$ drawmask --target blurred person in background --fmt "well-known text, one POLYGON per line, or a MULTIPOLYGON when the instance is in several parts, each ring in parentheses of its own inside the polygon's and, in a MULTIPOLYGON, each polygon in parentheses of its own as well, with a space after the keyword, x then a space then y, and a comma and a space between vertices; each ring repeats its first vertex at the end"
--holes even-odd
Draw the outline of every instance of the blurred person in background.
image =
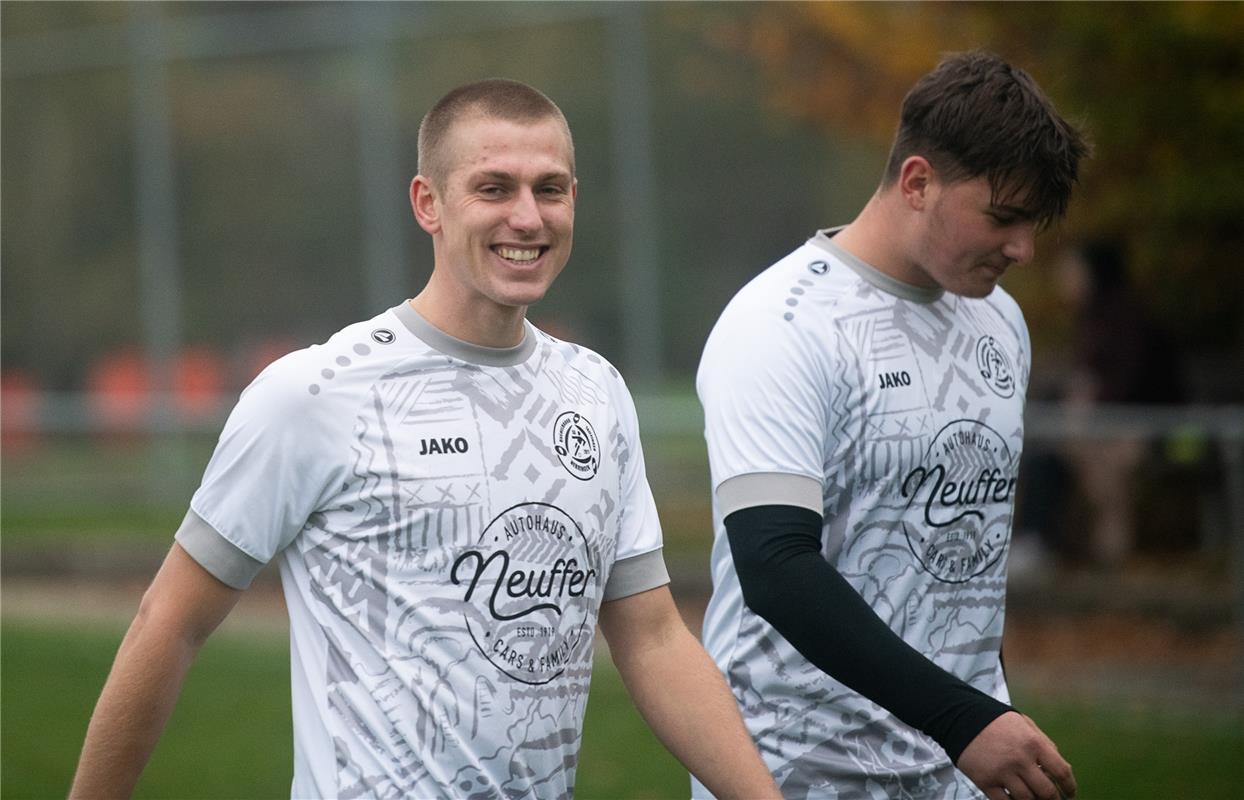
POLYGON ((680 617, 670 595, 655 505, 647 482, 633 402, 617 370, 586 348, 557 340, 526 322, 527 307, 542 298, 570 257, 577 190, 571 134, 563 114, 546 96, 521 83, 492 79, 460 87, 443 97, 422 121, 411 202, 417 222, 434 240, 433 274, 419 296, 273 363, 245 390, 231 415, 169 554, 142 600, 91 719, 71 793, 72 798, 127 797, 151 754, 200 647, 267 562, 278 561, 290 617, 295 797, 493 797, 566 798, 572 796, 598 622, 635 704, 661 740, 693 773, 723 795, 751 798, 778 796, 720 674, 680 617))
MULTIPOLYGON (((705 415, 713 494, 713 592, 704 623, 704 643, 725 673, 751 733, 786 798, 941 800, 1071 797, 1077 789, 1071 767, 1033 721, 1011 707, 1001 660, 1008 551, 1031 355, 1028 332, 1019 307, 997 284, 1005 270, 1032 259, 1037 229, 1063 216, 1088 144, 1057 112, 1030 76, 989 53, 950 55, 909 91, 880 187, 851 224, 824 230, 756 277, 730 301, 708 339, 696 380, 705 415)), ((693 781, 693 797, 713 793, 693 781)))
MULTIPOLYGON (((1171 337, 1157 322, 1131 288, 1123 246, 1117 239, 1098 239, 1065 249, 1055 261, 1058 291, 1074 317, 1071 364, 1062 387, 1062 400, 1075 414, 1103 406, 1130 404, 1155 405, 1180 402, 1183 398, 1179 361, 1171 337)), ((1137 437, 1120 437, 1088 438, 1070 443, 1063 449, 1076 485, 1088 503, 1091 516, 1086 553, 1095 565, 1109 569, 1119 568, 1133 550, 1135 539, 1135 499, 1131 490, 1148 443, 1137 437)))

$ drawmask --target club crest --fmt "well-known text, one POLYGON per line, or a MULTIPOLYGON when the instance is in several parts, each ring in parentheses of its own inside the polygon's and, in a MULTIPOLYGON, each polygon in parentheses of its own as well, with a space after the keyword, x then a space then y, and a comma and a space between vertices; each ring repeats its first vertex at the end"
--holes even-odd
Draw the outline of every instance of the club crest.
POLYGON ((1014 395, 1016 386, 1014 369, 1008 356, 992 336, 983 336, 977 343, 976 354, 979 373, 993 392, 1004 399, 1014 395))
POLYGON ((589 421, 577 412, 563 412, 556 420, 553 427, 554 448, 562 465, 571 475, 580 480, 588 480, 596 475, 600 461, 600 450, 595 431, 589 421))

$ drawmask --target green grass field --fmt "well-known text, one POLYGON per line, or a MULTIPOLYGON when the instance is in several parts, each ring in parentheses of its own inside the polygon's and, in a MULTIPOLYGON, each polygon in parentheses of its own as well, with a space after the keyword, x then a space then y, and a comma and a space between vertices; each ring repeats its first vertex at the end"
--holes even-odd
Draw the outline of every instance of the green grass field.
MULTIPOLYGON (((184 461, 164 488, 154 494, 149 479, 163 464, 153 452, 129 446, 98 447, 86 440, 59 444, 20 458, 4 453, 3 534, 6 566, 25 561, 37 567, 72 549, 126 560, 150 551, 153 565, 167 548, 212 445, 207 437, 184 442, 184 461)), ((287 645, 283 637, 229 631, 212 638, 192 672, 175 715, 135 795, 147 798, 268 798, 288 796, 291 750, 287 645)), ((1075 767, 1083 798, 1090 800, 1212 800, 1244 796, 1244 724, 1228 710, 1212 713, 1153 708, 1133 703, 1029 693, 1013 685, 1017 703, 1051 735, 1075 767)), ((55 798, 66 793, 90 712, 123 632, 117 623, 97 627, 5 615, 0 632, 0 796, 7 798, 55 798)), ((687 776, 644 727, 610 665, 599 664, 588 709, 577 794, 581 798, 686 798, 687 776)), ((704 563, 710 539, 703 448, 698 438, 680 434, 645 442, 649 471, 666 534, 667 556, 704 563)))
MULTIPOLYGON (((172 720, 137 788, 136 798, 272 798, 288 796, 292 759, 290 719, 288 648, 283 638, 254 634, 219 635, 208 642, 191 672, 172 720)), ((66 624, 33 624, 5 619, 2 638, 3 683, 0 700, 3 716, 1 795, 8 800, 63 797, 67 791, 89 715, 123 631, 119 629, 104 631, 66 624)), ((606 664, 599 667, 589 704, 586 740, 581 761, 578 796, 586 798, 653 798, 677 796, 686 787, 686 774, 647 731, 627 697, 616 673, 606 664)))
MULTIPOLYGON (((228 633, 211 639, 193 670, 172 721, 135 793, 139 798, 271 798, 287 796, 291 766, 287 648, 284 639, 256 633, 228 633)), ((1204 719, 1191 715, 1128 710, 1023 697, 1016 699, 1051 735, 1076 768, 1083 798, 1090 800, 1186 798, 1192 800, 1238 797, 1244 732, 1227 717, 1204 719)), ((3 715, 0 794, 9 800, 65 796, 89 714, 122 633, 121 629, 4 619, 2 640, 3 682, 0 705, 3 715)), ((597 665, 580 762, 577 797, 590 799, 687 797, 686 774, 652 737, 632 707, 615 671, 607 664, 597 665)))

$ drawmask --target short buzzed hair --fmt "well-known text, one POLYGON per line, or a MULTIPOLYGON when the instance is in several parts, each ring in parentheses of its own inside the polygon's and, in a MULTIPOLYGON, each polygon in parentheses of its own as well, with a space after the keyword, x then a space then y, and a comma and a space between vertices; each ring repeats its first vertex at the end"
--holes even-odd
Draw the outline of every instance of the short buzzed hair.
POLYGON ((493 78, 466 84, 452 90, 441 98, 423 118, 418 133, 418 171, 439 187, 443 187, 453 166, 450 162, 452 146, 448 139, 453 125, 461 119, 474 115, 520 123, 536 123, 550 118, 558 121, 564 129, 569 147, 570 169, 574 175, 574 147, 568 124, 559 107, 543 93, 528 85, 514 80, 493 78))
POLYGON ((944 180, 951 182, 984 176, 989 180, 995 202, 1005 201, 1027 210, 1042 226, 1064 215, 1077 176, 1079 161, 1091 151, 1084 136, 1060 116, 1032 77, 992 53, 975 51, 950 54, 912 87, 902 103, 900 121, 882 183, 883 189, 897 182, 903 162, 910 156, 924 156, 944 180))

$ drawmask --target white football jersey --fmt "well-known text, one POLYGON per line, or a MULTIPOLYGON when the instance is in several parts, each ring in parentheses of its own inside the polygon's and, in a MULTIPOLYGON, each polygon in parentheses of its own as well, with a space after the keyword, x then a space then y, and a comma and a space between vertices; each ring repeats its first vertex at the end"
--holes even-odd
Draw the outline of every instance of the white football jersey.
POLYGON ((592 667, 594 631, 601 602, 666 584, 659 524, 645 472, 633 402, 616 370, 586 348, 555 340, 527 324, 523 344, 506 350, 474 346, 437 331, 406 303, 273 363, 247 388, 229 419, 176 540, 223 582, 242 588, 267 561, 278 559, 290 617, 295 755, 293 797, 474 798, 559 798, 571 796, 592 667))
POLYGON ((903 285, 833 245, 831 230, 819 234, 752 280, 729 303, 708 339, 696 381, 705 414, 714 499, 713 594, 704 624, 704 644, 726 675, 749 728, 778 783, 788 798, 983 798, 934 741, 817 669, 743 602, 722 519, 734 509, 770 504, 804 506, 823 515, 823 555, 902 639, 949 672, 1002 701, 1009 699, 999 659, 1003 628, 1006 562, 1022 437, 1024 396, 1030 370, 1030 344, 1019 306, 1000 288, 982 300, 903 285))

